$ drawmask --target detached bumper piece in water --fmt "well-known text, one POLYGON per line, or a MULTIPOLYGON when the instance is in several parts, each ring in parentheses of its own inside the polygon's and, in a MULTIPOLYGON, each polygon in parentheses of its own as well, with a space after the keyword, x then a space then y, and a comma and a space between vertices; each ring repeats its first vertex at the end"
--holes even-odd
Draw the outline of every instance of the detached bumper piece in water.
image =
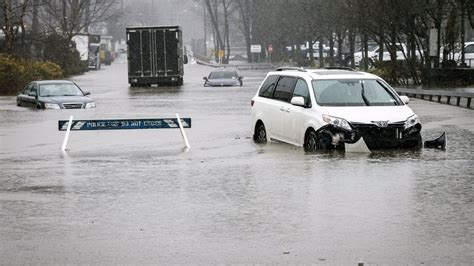
POLYGON ((432 148, 445 150, 447 142, 447 139, 446 132, 442 132, 444 133, 439 137, 437 139, 425 141, 424 143, 424 147, 427 148, 432 148))
POLYGON ((360 153, 369 153, 371 152, 367 146, 362 136, 358 141, 352 144, 346 143, 344 144, 346 153, 347 152, 360 153))

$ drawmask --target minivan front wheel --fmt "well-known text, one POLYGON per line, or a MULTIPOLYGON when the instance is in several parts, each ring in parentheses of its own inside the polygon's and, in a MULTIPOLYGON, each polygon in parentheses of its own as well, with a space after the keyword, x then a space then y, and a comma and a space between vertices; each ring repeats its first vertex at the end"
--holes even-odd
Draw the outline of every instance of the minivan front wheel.
POLYGON ((254 137, 253 135, 254 142, 259 143, 263 143, 267 142, 267 137, 265 127, 263 124, 263 123, 259 122, 255 128, 254 137))
POLYGON ((303 147, 304 145, 304 150, 307 152, 313 152, 317 150, 318 148, 318 140, 316 132, 314 130, 310 130, 306 135, 303 147))

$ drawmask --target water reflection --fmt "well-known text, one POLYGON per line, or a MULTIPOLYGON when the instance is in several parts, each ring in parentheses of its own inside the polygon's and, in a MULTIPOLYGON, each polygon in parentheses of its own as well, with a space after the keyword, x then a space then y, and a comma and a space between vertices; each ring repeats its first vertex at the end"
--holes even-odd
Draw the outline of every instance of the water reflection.
POLYGON ((183 91, 183 89, 179 86, 153 86, 149 87, 129 87, 128 92, 129 96, 150 96, 161 95, 172 96, 176 96, 180 95, 183 91))

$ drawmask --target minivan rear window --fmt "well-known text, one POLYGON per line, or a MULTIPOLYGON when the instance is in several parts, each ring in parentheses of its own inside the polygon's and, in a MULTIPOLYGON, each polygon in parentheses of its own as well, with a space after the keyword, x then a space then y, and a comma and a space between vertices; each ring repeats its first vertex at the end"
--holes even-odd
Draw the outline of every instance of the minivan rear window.
POLYGON ((268 76, 262 85, 259 92, 259 96, 262 97, 271 98, 273 95, 274 89, 279 76, 277 75, 271 75, 269 76, 268 76))

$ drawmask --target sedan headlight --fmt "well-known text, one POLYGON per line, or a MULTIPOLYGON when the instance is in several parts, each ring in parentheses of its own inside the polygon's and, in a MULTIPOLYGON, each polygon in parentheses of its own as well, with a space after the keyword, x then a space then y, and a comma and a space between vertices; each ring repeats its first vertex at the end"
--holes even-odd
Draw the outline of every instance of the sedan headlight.
POLYGON ((351 126, 347 120, 340 118, 327 115, 323 114, 322 117, 323 121, 335 127, 349 131, 353 131, 352 130, 351 126))
POLYGON ((90 102, 86 103, 85 109, 94 108, 96 107, 95 102, 90 102))
POLYGON ((47 109, 60 109, 60 106, 58 104, 52 103, 44 103, 44 108, 47 109))
POLYGON ((412 127, 420 123, 420 121, 417 115, 413 115, 411 116, 405 121, 404 128, 407 129, 412 127))

